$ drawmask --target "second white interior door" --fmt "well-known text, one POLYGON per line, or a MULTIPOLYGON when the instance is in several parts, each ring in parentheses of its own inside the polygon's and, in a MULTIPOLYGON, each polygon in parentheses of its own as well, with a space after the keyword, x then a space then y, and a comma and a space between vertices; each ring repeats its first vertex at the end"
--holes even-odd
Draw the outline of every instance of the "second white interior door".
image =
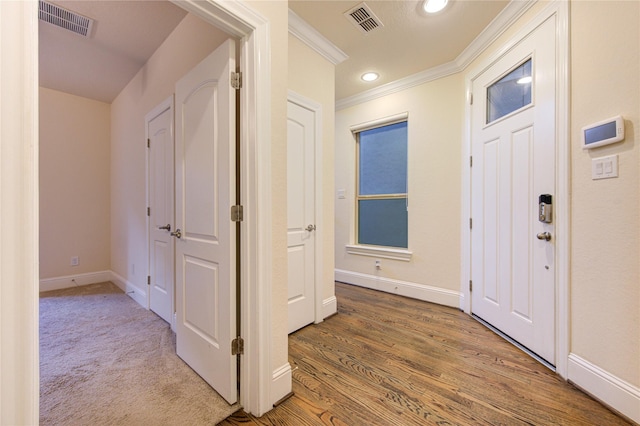
POLYGON ((287 187, 288 287, 288 315, 289 333, 290 333, 315 321, 315 249, 316 235, 315 212, 315 151, 316 147, 315 112, 289 100, 288 105, 287 136, 287 187))

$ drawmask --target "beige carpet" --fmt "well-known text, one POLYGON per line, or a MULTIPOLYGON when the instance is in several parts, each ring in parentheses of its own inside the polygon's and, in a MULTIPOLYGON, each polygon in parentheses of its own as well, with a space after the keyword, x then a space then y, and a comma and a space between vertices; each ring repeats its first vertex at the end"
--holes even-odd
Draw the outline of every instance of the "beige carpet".
POLYGON ((169 325, 150 311, 146 311, 111 282, 41 293, 40 304, 40 425, 214 425, 238 409, 237 405, 230 406, 181 360, 175 354, 175 336, 171 331, 169 325))

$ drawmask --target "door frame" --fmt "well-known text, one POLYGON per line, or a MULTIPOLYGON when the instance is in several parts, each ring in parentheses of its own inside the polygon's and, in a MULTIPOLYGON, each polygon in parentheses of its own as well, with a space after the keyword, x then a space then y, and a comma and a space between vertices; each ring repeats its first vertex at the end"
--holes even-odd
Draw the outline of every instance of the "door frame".
MULTIPOLYGON (((38 299, 39 290, 38 267, 38 95, 38 2, 31 0, 23 2, 0 2, 0 39, 11 37, 13 43, 4 43, 0 53, 0 104, 12 106, 0 110, 2 125, 0 152, 2 178, 16 183, 0 193, 0 204, 14 206, 21 215, 4 215, 0 225, 3 246, 11 247, 11 256, 1 257, 3 283, 0 287, 0 304, 4 319, 19 325, 8 332, 0 334, 0 354, 6 365, 15 365, 13 369, 4 369, 0 385, 0 422, 37 424, 39 416, 38 299)), ((245 208, 242 242, 242 335, 245 340, 245 354, 241 358, 241 401, 246 411, 259 416, 268 411, 280 396, 272 391, 271 348, 272 335, 271 304, 262 302, 271 299, 272 289, 271 223, 271 58, 269 21, 244 2, 198 2, 194 0, 174 1, 175 4, 239 39, 241 48, 240 62, 244 87, 241 93, 241 110, 242 201, 245 208)), ((288 374, 288 388, 292 384, 288 374)))
MULTIPOLYGON (((175 149, 175 135, 174 106, 174 95, 172 94, 146 114, 145 119, 145 138, 148 142, 150 136, 148 132, 149 128, 149 123, 167 110, 171 110, 171 134, 172 144, 175 149)), ((148 275, 151 276, 151 246, 150 242, 151 232, 151 225, 150 216, 147 214, 146 219, 147 223, 146 232, 147 262, 147 267, 148 275)), ((147 206, 151 206, 150 199, 150 150, 146 148, 146 181, 145 194, 147 202, 147 206)), ((172 293, 170 326, 173 332, 176 332, 175 323, 175 273, 172 282, 172 293)), ((147 285, 146 306, 147 309, 151 309, 151 288, 147 285)), ((170 238, 172 257, 175 256, 175 238, 170 238)), ((175 185, 172 190, 175 196, 175 185)), ((175 220, 171 220, 173 227, 175 220)), ((174 175, 175 173, 175 164, 174 166, 174 175)))
POLYGON ((465 91, 467 98, 465 104, 465 117, 462 153, 461 273, 460 292, 460 309, 469 315, 471 311, 470 283, 471 277, 471 232, 470 228, 471 206, 471 170, 470 166, 471 146, 471 100, 470 96, 473 80, 519 43, 545 21, 556 17, 556 32, 555 36, 556 58, 556 188, 554 201, 556 286, 555 298, 556 304, 555 320, 556 336, 555 343, 556 355, 555 364, 557 373, 566 380, 568 374, 569 336, 569 293, 570 253, 569 245, 570 219, 570 176, 569 95, 569 2, 561 1, 553 1, 527 23, 506 42, 496 48, 494 52, 465 74, 465 91))
POLYGON ((288 89, 288 94, 287 101, 297 105, 312 112, 314 116, 314 128, 315 146, 314 171, 315 211, 314 211, 316 231, 314 246, 314 323, 317 324, 324 320, 323 312, 322 308, 323 304, 323 288, 322 284, 323 278, 323 245, 321 239, 324 234, 322 209, 323 203, 323 152, 322 129, 323 124, 321 104, 294 91, 288 89))
POLYGON ((240 333, 244 340, 244 355, 240 357, 240 401, 245 411, 260 416, 271 409, 278 392, 272 392, 271 345, 272 337, 271 304, 263 301, 270 301, 272 293, 272 276, 271 233, 272 225, 271 180, 271 62, 269 21, 244 2, 201 2, 194 0, 170 0, 175 4, 239 40, 240 55, 238 59, 243 85, 240 95, 240 175, 241 201, 244 208, 244 217, 241 234, 240 333))

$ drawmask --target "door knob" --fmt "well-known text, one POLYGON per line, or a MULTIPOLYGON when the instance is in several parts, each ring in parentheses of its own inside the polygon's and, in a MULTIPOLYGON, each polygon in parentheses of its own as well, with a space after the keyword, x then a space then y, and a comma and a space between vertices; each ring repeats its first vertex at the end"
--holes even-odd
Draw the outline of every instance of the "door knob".
POLYGON ((537 238, 540 240, 550 241, 551 239, 551 234, 548 232, 537 233, 537 238))
POLYGON ((311 224, 306 227, 306 231, 311 232, 315 230, 316 228, 316 226, 311 224))
POLYGON ((180 229, 176 229, 176 231, 170 233, 171 236, 175 236, 176 238, 180 239, 182 235, 180 229))
POLYGON ((168 224, 164 226, 159 226, 158 229, 165 230, 169 231, 170 233, 171 229, 171 226, 172 225, 168 224))

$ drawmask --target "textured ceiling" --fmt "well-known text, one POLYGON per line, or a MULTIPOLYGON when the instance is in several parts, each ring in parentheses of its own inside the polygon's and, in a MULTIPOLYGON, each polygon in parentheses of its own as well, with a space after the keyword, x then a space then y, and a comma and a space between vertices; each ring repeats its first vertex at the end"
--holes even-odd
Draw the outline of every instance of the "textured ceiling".
POLYGON ((350 57, 336 67, 336 99, 341 99, 358 93, 443 64, 455 59, 507 5, 510 1, 484 0, 450 0, 449 5, 444 11, 434 15, 427 15, 421 10, 422 1, 408 0, 366 0, 366 4, 382 22, 382 27, 365 34, 353 25, 343 14, 362 2, 354 1, 293 0, 288 7, 350 57), (364 83, 359 77, 366 71, 374 71, 380 74, 380 79, 372 83, 364 83))
POLYGON ((186 11, 167 1, 106 1, 102 0, 84 1, 54 1, 52 3, 95 20, 91 38, 86 38, 43 21, 39 22, 39 48, 40 86, 110 103, 146 62, 149 58, 186 15, 186 11))

